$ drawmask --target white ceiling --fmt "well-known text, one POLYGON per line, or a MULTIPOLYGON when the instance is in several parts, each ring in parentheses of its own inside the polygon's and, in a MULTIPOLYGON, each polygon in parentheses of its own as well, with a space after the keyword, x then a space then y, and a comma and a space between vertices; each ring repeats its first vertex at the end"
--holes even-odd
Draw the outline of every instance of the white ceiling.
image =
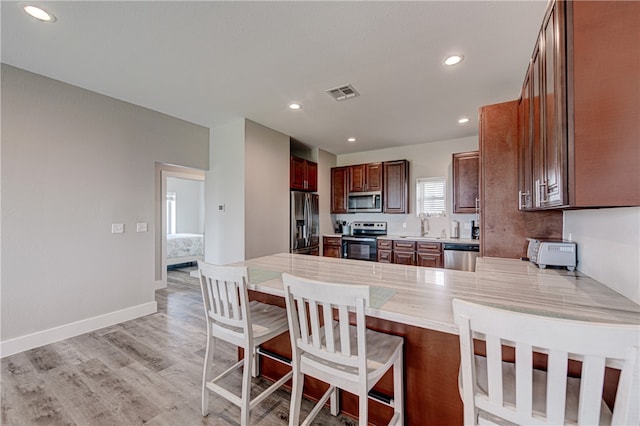
POLYGON ((480 106, 517 98, 547 3, 543 1, 305 2, 254 2, 172 1, 138 2, 117 1, 51 2, 36 1, 58 17, 56 24, 39 23, 22 11, 25 2, 1 1, 2 62, 212 128, 243 116, 284 133, 308 145, 338 154, 459 138, 477 134, 477 113, 480 106), (362 96, 338 103, 324 92, 350 82, 362 96), (462 53, 466 59, 456 67, 445 68, 441 61, 451 53, 462 53), (286 106, 293 100, 304 105, 301 111, 290 111, 286 106), (472 120, 464 127, 456 123, 462 115, 472 120), (355 144, 345 142, 351 136, 358 138, 355 144))

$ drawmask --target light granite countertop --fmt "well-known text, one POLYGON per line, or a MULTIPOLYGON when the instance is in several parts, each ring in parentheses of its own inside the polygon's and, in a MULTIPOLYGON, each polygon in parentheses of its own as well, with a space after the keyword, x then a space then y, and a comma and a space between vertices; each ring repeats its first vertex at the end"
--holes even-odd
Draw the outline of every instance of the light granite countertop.
POLYGON ((454 297, 520 311, 562 318, 579 319, 589 321, 640 324, 640 306, 582 273, 556 269, 540 269, 531 263, 513 259, 487 258, 477 258, 476 272, 471 272, 313 256, 282 253, 235 263, 250 267, 250 289, 278 296, 283 296, 283 286, 280 274, 284 272, 312 279, 331 282, 370 285, 372 301, 366 312, 369 316, 443 332, 457 334, 457 328, 454 324, 451 303, 454 297))

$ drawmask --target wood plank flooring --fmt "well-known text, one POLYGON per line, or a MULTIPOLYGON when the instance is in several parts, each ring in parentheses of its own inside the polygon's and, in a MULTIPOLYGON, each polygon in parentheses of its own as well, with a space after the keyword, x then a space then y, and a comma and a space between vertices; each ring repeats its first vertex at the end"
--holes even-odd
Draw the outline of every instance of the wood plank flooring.
MULTIPOLYGON (((168 272, 168 288, 156 291, 158 313, 7 357, 1 360, 1 411, 0 424, 5 425, 218 425, 239 425, 239 408, 214 394, 210 398, 210 415, 202 418, 200 409, 201 379, 206 333, 199 283, 189 276, 190 268, 168 272)), ((252 410, 251 425, 286 425, 288 421, 290 392, 281 388, 252 410)), ((216 346, 215 372, 221 372, 236 360, 236 348, 220 341, 216 346)), ((344 416, 333 417, 326 406, 313 423, 319 425, 354 425, 355 421, 344 416)), ((240 369, 237 375, 228 377, 229 386, 240 392, 240 369)), ((254 379, 254 395, 269 384, 264 379, 254 379)), ((302 416, 306 416, 313 404, 303 399, 302 416)))

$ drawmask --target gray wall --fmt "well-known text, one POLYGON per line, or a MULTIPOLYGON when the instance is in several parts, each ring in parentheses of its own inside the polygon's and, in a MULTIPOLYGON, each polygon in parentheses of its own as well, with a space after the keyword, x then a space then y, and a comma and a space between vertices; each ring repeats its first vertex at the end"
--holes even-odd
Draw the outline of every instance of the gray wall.
POLYGON ((4 352, 7 340, 36 335, 35 343, 47 339, 47 330, 55 329, 59 338, 74 331, 82 332, 92 325, 134 315, 137 307, 154 308, 155 218, 157 184, 155 162, 204 169, 208 168, 209 129, 156 112, 2 64, 2 130, 1 175, 2 192, 1 277, 1 332, 4 352), (111 234, 111 223, 125 223, 125 234, 111 234), (148 222, 149 232, 135 233, 136 222, 148 222))
POLYGON ((225 264, 265 255, 288 251, 289 224, 289 136, 246 119, 242 119, 211 129, 210 168, 205 177, 205 202, 206 206, 205 237, 205 260, 217 264, 225 264))
POLYGON ((289 180, 289 152, 290 138, 286 135, 249 120, 245 120, 245 258, 249 259, 262 256, 289 251, 289 207, 290 203, 289 180))

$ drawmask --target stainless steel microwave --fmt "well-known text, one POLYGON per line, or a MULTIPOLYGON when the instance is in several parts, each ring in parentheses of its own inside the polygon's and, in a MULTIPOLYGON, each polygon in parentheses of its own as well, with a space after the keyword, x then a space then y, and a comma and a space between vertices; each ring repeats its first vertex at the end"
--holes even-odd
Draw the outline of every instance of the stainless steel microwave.
POLYGON ((371 192, 366 192, 348 193, 348 213, 365 212, 382 212, 382 195, 381 191, 375 191, 371 192))

